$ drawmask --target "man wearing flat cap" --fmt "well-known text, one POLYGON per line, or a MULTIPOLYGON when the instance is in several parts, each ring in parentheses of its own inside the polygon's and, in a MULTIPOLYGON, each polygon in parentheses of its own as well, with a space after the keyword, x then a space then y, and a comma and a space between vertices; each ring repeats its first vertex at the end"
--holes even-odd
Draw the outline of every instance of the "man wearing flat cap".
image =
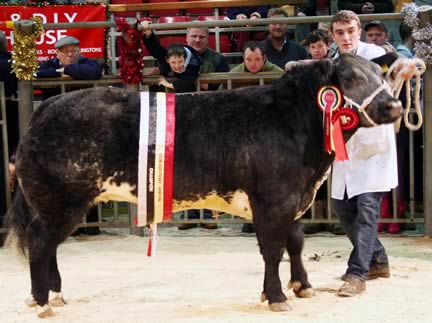
POLYGON ((81 80, 93 80, 100 79, 102 75, 102 66, 95 60, 83 57, 80 54, 80 50, 79 45, 80 41, 76 38, 71 36, 60 38, 55 44, 57 57, 43 62, 42 62, 37 73, 37 78, 52 77, 69 76, 74 79, 81 80))
POLYGON ((386 53, 396 53, 396 49, 388 42, 388 31, 384 23, 378 20, 374 20, 366 24, 363 29, 364 29, 366 36, 366 42, 374 44, 381 47, 385 49, 386 53))

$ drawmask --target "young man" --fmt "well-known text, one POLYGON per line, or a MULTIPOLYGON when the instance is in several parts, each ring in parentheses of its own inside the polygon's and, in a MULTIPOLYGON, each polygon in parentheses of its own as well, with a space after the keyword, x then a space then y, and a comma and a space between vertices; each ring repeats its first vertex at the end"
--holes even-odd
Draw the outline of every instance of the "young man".
POLYGON ((266 55, 265 50, 261 42, 254 41, 249 41, 244 44, 243 50, 243 58, 244 62, 230 70, 230 72, 248 72, 254 74, 261 72, 279 72, 283 74, 284 70, 272 63, 268 61, 266 55))
MULTIPOLYGON (((395 136, 393 124, 365 128, 359 128, 346 145, 349 161, 335 161, 333 165, 332 180, 332 202, 335 211, 345 232, 353 245, 353 249, 349 258, 346 273, 343 277, 345 282, 338 291, 338 296, 352 296, 362 293, 366 288, 365 280, 374 278, 390 276, 389 265, 385 249, 379 240, 377 234, 380 201, 382 193, 396 187, 398 182, 397 171, 395 136)), ((338 49, 335 56, 346 53, 352 53, 368 59, 376 58, 385 54, 385 50, 373 44, 364 43, 360 41, 361 31, 360 22, 354 11, 342 10, 334 16, 331 25, 332 36, 337 45, 338 49)))
MULTIPOLYGON (((308 59, 308 52, 301 46, 294 42, 288 39, 287 35, 288 27, 287 23, 268 24, 269 34, 266 40, 262 41, 268 60, 283 69, 287 62, 308 59)), ((268 11, 267 18, 281 18, 288 17, 286 11, 280 8, 273 8, 268 11)))

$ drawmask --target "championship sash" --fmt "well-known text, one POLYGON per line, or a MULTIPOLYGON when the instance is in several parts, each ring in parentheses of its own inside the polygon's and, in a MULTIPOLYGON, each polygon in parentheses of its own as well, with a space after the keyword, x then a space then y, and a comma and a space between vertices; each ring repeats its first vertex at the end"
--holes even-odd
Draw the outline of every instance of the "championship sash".
POLYGON ((158 93, 140 92, 141 103, 138 172, 138 206, 137 225, 142 226, 159 223, 168 220, 172 219, 173 172, 174 154, 175 126, 175 94, 171 93, 158 93))

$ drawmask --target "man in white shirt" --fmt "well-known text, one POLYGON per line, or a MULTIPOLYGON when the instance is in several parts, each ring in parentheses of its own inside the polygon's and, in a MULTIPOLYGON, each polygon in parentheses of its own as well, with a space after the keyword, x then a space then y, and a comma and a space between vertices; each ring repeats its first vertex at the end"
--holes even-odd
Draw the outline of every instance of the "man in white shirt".
MULTIPOLYGON (((377 230, 379 215, 379 208, 382 192, 388 191, 397 186, 397 169, 395 137, 393 123, 369 128, 359 128, 346 145, 349 161, 335 161, 333 165, 332 186, 332 200, 334 209, 345 232, 353 245, 353 249, 349 258, 347 271, 343 278, 345 282, 338 291, 338 296, 352 296, 362 293, 365 289, 367 279, 390 276, 388 260, 384 247, 378 239, 377 230)), ((360 42, 362 28, 358 17, 353 11, 343 10, 334 16, 331 25, 332 36, 338 48, 335 57, 345 53, 352 53, 370 59, 385 55, 385 50, 377 45, 360 42)))

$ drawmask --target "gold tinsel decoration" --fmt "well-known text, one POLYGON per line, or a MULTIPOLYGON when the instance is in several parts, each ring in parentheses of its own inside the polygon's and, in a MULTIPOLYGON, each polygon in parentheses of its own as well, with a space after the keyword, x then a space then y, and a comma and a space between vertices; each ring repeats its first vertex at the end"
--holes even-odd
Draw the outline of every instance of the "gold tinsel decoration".
POLYGON ((35 75, 38 68, 38 64, 36 56, 36 46, 35 42, 37 38, 43 34, 43 28, 42 21, 39 17, 35 17, 29 20, 34 22, 33 29, 33 33, 27 34, 19 29, 19 24, 15 23, 14 28, 14 40, 12 58, 12 70, 16 75, 18 80, 32 80, 35 75))

